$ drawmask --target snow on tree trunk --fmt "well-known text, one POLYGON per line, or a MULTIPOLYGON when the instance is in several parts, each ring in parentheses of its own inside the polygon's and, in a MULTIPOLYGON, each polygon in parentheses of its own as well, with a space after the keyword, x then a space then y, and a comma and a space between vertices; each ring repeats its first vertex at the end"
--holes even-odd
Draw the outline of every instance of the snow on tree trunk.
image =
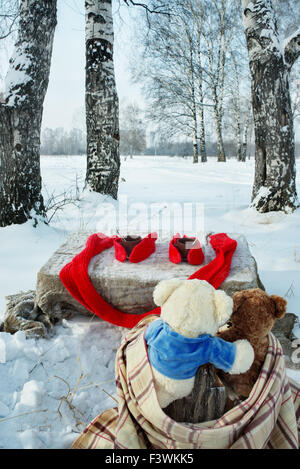
MULTIPOLYGON (((249 60, 252 82, 252 102, 255 130, 255 177, 252 196, 252 206, 261 212, 278 211, 291 212, 298 206, 295 182, 295 150, 293 121, 289 88, 289 67, 285 57, 283 46, 280 42, 275 18, 271 0, 242 0, 244 26, 249 56, 249 60)), ((294 61, 297 54, 292 54, 294 61)), ((295 53, 295 43, 293 49, 295 53)))
POLYGON ((37 222, 37 216, 44 216, 44 205, 41 192, 40 153, 40 138, 43 104, 48 85, 53 41, 56 22, 56 0, 41 2, 37 0, 21 0, 19 8, 19 24, 18 35, 13 55, 10 60, 9 68, 6 79, 5 103, 0 103, 0 226, 5 226, 16 223, 21 224, 32 218, 37 222))
POLYGON ((117 198, 120 167, 119 142, 119 105, 114 73, 113 52, 113 37, 112 0, 86 0, 86 114, 87 136, 87 162, 86 187, 90 190, 117 198))

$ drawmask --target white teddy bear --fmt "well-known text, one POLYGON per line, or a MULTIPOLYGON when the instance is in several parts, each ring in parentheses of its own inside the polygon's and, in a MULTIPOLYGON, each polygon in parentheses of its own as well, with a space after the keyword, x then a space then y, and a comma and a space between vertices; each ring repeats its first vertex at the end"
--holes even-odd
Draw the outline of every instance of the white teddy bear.
POLYGON ((223 290, 217 290, 206 281, 194 279, 190 280, 171 279, 162 281, 155 287, 153 295, 154 301, 157 306, 161 306, 161 316, 146 328, 145 338, 148 348, 149 360, 151 364, 159 403, 162 409, 167 407, 171 402, 189 395, 193 388, 195 375, 199 366, 210 362, 216 367, 232 374, 238 374, 246 372, 250 367, 254 359, 254 352, 250 343, 246 340, 238 340, 233 343, 226 342, 218 337, 214 337, 219 327, 225 324, 232 315, 233 301, 223 290))

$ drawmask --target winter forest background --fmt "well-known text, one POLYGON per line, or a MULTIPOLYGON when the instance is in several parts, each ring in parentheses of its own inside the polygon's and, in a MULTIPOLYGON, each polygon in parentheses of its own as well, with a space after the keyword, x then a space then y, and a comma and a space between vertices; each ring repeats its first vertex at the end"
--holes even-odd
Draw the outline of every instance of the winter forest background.
MULTIPOLYGON (((161 68, 158 62, 166 52, 149 47, 150 42, 147 21, 141 8, 129 8, 120 1, 114 1, 115 41, 115 63, 116 79, 120 102, 121 153, 125 154, 131 151, 137 154, 153 154, 185 156, 193 154, 193 142, 191 125, 179 106, 177 113, 171 113, 171 105, 168 114, 162 110, 162 106, 168 107, 168 103, 161 103, 154 113, 152 106, 159 91, 158 84, 161 68), (135 135, 131 135, 132 145, 126 127, 134 127, 135 135), (133 123, 126 122, 127 110, 134 119, 133 123)), ((74 1, 61 0, 58 4, 58 23, 54 40, 51 76, 48 90, 45 100, 41 140, 41 154, 50 155, 59 155, 86 154, 86 130, 84 110, 84 62, 85 58, 84 43, 84 5, 80 0, 74 1)), ((226 71, 224 79, 223 134, 226 157, 237 157, 242 145, 247 144, 246 156, 254 155, 254 139, 248 55, 242 21, 238 3, 225 4, 227 16, 232 18, 227 25, 230 43, 226 56, 226 71)), ((298 29, 300 15, 297 2, 289 1, 282 2, 275 0, 273 5, 277 12, 280 31, 285 38, 298 29)), ((207 66, 204 80, 206 150, 209 157, 217 154, 216 134, 213 123, 212 98, 212 83, 209 83, 209 71, 207 66)), ((300 158, 300 84, 299 77, 300 65, 296 62, 291 74, 291 95, 296 137, 296 156, 300 158)), ((1 82, 4 87, 5 64, 9 58, 13 42, 10 37, 2 45, 1 82)), ((174 101, 182 107, 186 97, 183 93, 181 99, 174 93, 174 101)), ((219 25, 212 25, 211 34, 217 37, 219 25)), ((170 92, 170 81, 159 85, 170 92)), ((184 74, 185 69, 178 70, 174 62, 174 72, 184 74)), ((203 60, 207 60, 208 50, 202 50, 203 60)), ((180 81, 181 90, 189 84, 180 81)), ((158 27, 151 18, 151 28, 158 27)), ((164 99, 172 100, 171 94, 164 99)), ((162 22, 164 18, 160 18, 155 23, 162 22)))
MULTIPOLYGON (((242 7, 248 12, 253 2, 203 1, 151 1, 136 5, 135 1, 113 0, 115 91, 119 94, 119 148, 122 155, 144 154, 145 155, 193 156, 193 162, 205 162, 207 157, 217 156, 219 161, 237 157, 238 162, 255 155, 258 167, 259 150, 255 150, 255 126, 251 102, 251 75, 248 62, 251 58, 251 40, 248 41, 245 32, 247 17, 243 23, 242 7)), ((89 17, 83 1, 59 0, 57 26, 53 24, 52 35, 48 42, 54 50, 49 52, 47 73, 51 81, 44 85, 41 129, 40 129, 41 155, 84 155, 86 152, 85 61, 88 53, 86 32, 89 17)), ((288 83, 284 87, 289 87, 290 105, 288 127, 283 116, 281 130, 295 125, 286 141, 292 142, 293 150, 288 149, 285 159, 282 145, 291 148, 291 144, 278 141, 278 149, 272 144, 272 151, 282 156, 278 174, 269 174, 273 180, 289 166, 286 187, 294 176, 293 164, 289 152, 297 157, 300 150, 300 82, 299 81, 298 43, 297 43, 300 13, 295 0, 256 2, 258 25, 263 14, 265 23, 262 40, 270 43, 264 45, 266 51, 274 46, 280 53, 290 41, 291 54, 283 51, 284 59, 293 58, 286 71, 278 72, 280 82, 286 81, 284 74, 288 74, 288 83)), ((2 87, 3 102, 5 99, 5 76, 18 33, 18 1, 1 0, 1 7, 3 11, 1 26, 1 46, 0 91, 2 87)), ((257 170, 255 186, 269 186, 258 181, 264 169, 257 170)), ((9 77, 26 65, 11 66, 9 77)), ((257 135, 262 131, 258 129, 259 116, 256 109, 257 135)), ((96 8, 94 2, 87 2, 91 11, 96 8)), ((275 155, 269 157, 266 149, 265 160, 276 159, 275 155)), ((281 210, 288 203, 276 203, 281 210)), ((9 86, 13 89, 15 76, 9 86)), ((279 70, 279 62, 272 65, 279 70)), ((258 190, 253 188, 253 198, 258 190)), ((280 105, 277 96, 272 97, 280 105)), ((271 134, 270 126, 265 132, 271 134)), ((268 211, 268 202, 263 211, 268 211)), ((283 100, 287 99, 280 90, 283 100)))
MULTIPOLYGON (((7 296, 35 290, 38 271, 73 231, 116 233, 115 215, 125 201, 128 206, 127 229, 163 232, 164 221, 170 221, 168 235, 182 231, 182 220, 172 208, 199 203, 203 209, 203 231, 243 233, 257 262, 260 277, 268 293, 281 295, 288 300, 288 311, 300 316, 300 212, 298 195, 300 191, 300 17, 299 0, 17 0, 0 0, 0 327, 6 310, 7 296)), ((0 333, 0 448, 68 448, 84 427, 101 412, 115 404, 114 359, 121 336, 119 328, 94 317, 79 317, 55 324, 55 335, 45 338, 26 338, 24 331, 0 333)), ((300 371, 288 369, 288 373, 299 382, 300 371)), ((186 222, 190 228, 195 217, 188 211, 186 222)), ((299 321, 293 332, 300 339, 299 321)))

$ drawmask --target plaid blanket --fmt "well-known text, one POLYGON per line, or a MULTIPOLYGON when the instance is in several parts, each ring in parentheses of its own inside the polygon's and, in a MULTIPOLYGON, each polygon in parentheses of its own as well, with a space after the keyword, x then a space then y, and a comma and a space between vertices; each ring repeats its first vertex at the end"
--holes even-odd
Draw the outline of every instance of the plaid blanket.
POLYGON ((269 346, 264 365, 249 397, 241 403, 226 413, 219 419, 197 424, 179 423, 167 416, 159 406, 144 338, 146 326, 158 316, 152 316, 144 319, 125 336, 116 355, 116 382, 118 401, 118 407, 107 410, 94 419, 72 445, 72 449, 227 449, 298 449, 299 445, 297 424, 300 416, 300 387, 286 376, 285 364, 280 343, 272 333, 269 337, 269 346))

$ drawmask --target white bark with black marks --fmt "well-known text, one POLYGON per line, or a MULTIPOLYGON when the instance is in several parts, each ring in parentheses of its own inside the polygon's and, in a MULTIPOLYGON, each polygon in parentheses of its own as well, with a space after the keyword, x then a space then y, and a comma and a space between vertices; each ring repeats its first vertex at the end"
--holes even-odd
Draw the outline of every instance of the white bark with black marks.
POLYGON ((233 109, 234 129, 235 136, 236 156, 238 161, 246 161, 243 159, 242 144, 242 137, 241 108, 240 85, 240 74, 238 68, 238 64, 233 52, 231 50, 231 59, 232 63, 233 75, 232 83, 230 87, 231 99, 233 109))
POLYGON ((297 35, 293 35, 291 41, 287 42, 284 49, 283 44, 280 40, 271 0, 242 0, 243 18, 249 56, 249 60, 252 82, 252 102, 255 131, 255 178, 252 196, 252 206, 261 212, 278 211, 291 212, 299 205, 297 197, 295 181, 296 168, 293 120, 289 87, 289 70, 299 54, 297 43, 297 35))
POLYGON ((194 65, 193 48, 192 39, 190 35, 187 27, 186 26, 187 42, 189 46, 188 49, 189 61, 188 59, 189 66, 188 71, 190 82, 191 105, 193 133, 193 163, 198 163, 199 158, 198 139, 198 127, 197 116, 196 97, 195 82, 194 65))
POLYGON ((248 143, 248 135, 251 119, 252 115, 249 110, 249 113, 245 121, 244 126, 242 138, 241 160, 242 162, 246 162, 248 143))
POLYGON ((288 70, 290 70, 297 59, 299 58, 300 54, 300 28, 298 28, 293 34, 284 41, 284 56, 286 64, 287 64, 288 70))
POLYGON ((218 151, 217 158, 219 162, 226 162, 226 157, 223 136, 223 103, 224 91, 225 69, 227 43, 224 36, 225 32, 225 28, 223 23, 226 6, 223 1, 221 7, 219 14, 219 20, 217 28, 218 37, 215 37, 215 30, 207 38, 204 33, 204 38, 206 42, 206 51, 208 62, 208 76, 210 83, 211 93, 213 105, 213 115, 217 140, 217 145, 218 151))
POLYGON ((113 44, 114 38, 111 0, 86 0, 86 114, 87 136, 87 162, 86 187, 90 190, 117 198, 120 167, 119 144, 119 104, 115 80, 113 56, 113 44))
POLYGON ((199 72, 198 73, 198 83, 199 103, 198 108, 199 108, 198 112, 199 132, 199 148, 200 152, 201 162, 207 162, 206 144, 205 129, 204 103, 203 82, 203 75, 201 55, 201 38, 202 30, 201 32, 202 24, 202 16, 197 22, 197 56, 198 62, 197 64, 199 72))
POLYGON ((44 216, 44 205, 41 192, 40 155, 40 138, 43 104, 48 85, 53 41, 56 22, 56 0, 50 0, 43 2, 36 0, 21 0, 19 8, 19 24, 18 35, 13 55, 10 60, 9 69, 6 79, 5 102, 0 104, 0 226, 5 226, 16 223, 21 224, 32 218, 37 220, 37 216, 44 216))

